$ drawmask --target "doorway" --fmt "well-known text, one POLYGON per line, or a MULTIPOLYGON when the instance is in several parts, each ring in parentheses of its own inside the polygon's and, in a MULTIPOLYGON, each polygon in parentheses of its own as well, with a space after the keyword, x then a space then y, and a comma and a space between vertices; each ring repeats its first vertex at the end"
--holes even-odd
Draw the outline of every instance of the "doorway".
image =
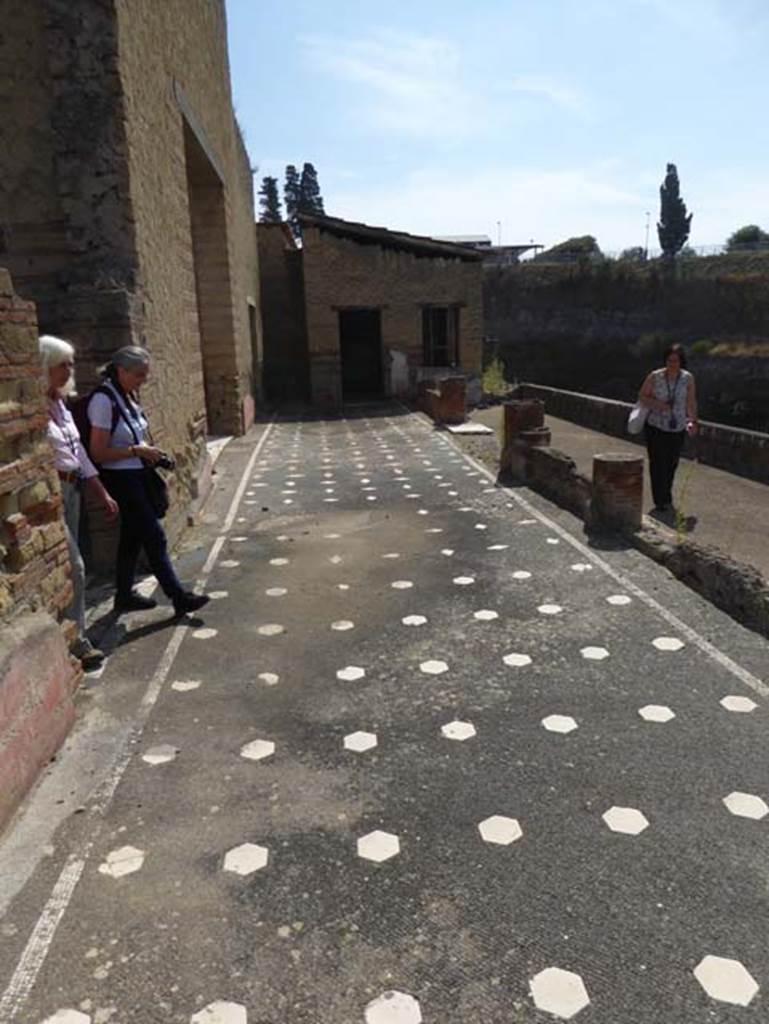
POLYGON ((357 309, 339 311, 340 344, 343 399, 382 397, 383 391, 381 320, 381 311, 377 309, 357 309))

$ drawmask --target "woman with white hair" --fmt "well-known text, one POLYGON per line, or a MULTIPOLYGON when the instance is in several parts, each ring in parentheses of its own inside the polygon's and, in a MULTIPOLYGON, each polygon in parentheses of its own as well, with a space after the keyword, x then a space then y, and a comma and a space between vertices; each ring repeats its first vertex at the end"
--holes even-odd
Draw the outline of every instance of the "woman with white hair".
POLYGON ((69 342, 51 335, 43 335, 39 340, 41 359, 46 375, 49 419, 47 433, 53 451, 55 467, 60 481, 64 519, 72 571, 73 599, 64 616, 73 619, 77 627, 77 639, 72 651, 86 669, 95 668, 104 660, 104 653, 92 645, 85 632, 85 570, 78 543, 82 488, 86 487, 102 504, 108 518, 113 519, 117 514, 117 504, 107 492, 99 479, 97 470, 83 447, 78 430, 63 398, 73 390, 74 349, 69 342))

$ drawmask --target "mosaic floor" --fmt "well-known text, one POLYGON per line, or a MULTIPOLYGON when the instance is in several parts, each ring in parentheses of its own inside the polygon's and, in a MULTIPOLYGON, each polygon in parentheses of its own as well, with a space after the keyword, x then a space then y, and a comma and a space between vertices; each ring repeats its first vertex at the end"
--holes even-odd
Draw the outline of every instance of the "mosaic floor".
MULTIPOLYGON (((422 419, 389 411, 330 421, 278 422, 260 450, 209 584, 215 601, 186 636, 114 797, 22 1018, 32 1024, 113 1024, 175 1021, 193 1024, 483 1024, 577 1020, 582 1024, 694 1024, 769 1019, 769 805, 766 703, 721 663, 602 567, 601 560, 495 483, 422 419)), ((111 659, 109 672, 133 671, 128 648, 111 659)), ((687 621, 683 586, 674 613, 687 621)))

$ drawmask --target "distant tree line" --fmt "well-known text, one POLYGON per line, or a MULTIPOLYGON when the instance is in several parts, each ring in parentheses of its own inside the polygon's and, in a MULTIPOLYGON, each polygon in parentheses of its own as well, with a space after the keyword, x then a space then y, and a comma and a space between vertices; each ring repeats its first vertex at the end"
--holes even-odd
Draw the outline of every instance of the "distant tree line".
POLYGON ((312 163, 305 161, 300 175, 295 165, 291 164, 286 166, 283 190, 283 200, 285 207, 285 219, 282 210, 277 177, 268 176, 263 177, 259 195, 260 215, 259 220, 263 223, 277 223, 286 220, 296 238, 300 238, 299 216, 303 214, 324 215, 325 211, 316 169, 312 163))

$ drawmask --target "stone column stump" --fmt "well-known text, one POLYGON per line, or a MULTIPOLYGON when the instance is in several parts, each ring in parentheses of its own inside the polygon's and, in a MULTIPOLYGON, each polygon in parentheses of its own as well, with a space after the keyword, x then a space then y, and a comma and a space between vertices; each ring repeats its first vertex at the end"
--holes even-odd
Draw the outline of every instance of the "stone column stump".
POLYGON ((526 451, 533 445, 549 444, 549 430, 547 442, 540 440, 536 432, 544 430, 544 403, 538 400, 512 400, 504 403, 504 441, 500 461, 500 470, 509 472, 516 476, 521 476, 525 474, 526 451))
POLYGON ((464 423, 466 419, 466 381, 465 377, 454 376, 440 380, 440 394, 439 415, 440 421, 447 424, 456 425, 464 423))
POLYGON ((640 456, 611 453, 595 454, 593 461, 593 495, 591 507, 591 528, 601 531, 634 531, 640 529, 642 520, 644 457, 640 456))

